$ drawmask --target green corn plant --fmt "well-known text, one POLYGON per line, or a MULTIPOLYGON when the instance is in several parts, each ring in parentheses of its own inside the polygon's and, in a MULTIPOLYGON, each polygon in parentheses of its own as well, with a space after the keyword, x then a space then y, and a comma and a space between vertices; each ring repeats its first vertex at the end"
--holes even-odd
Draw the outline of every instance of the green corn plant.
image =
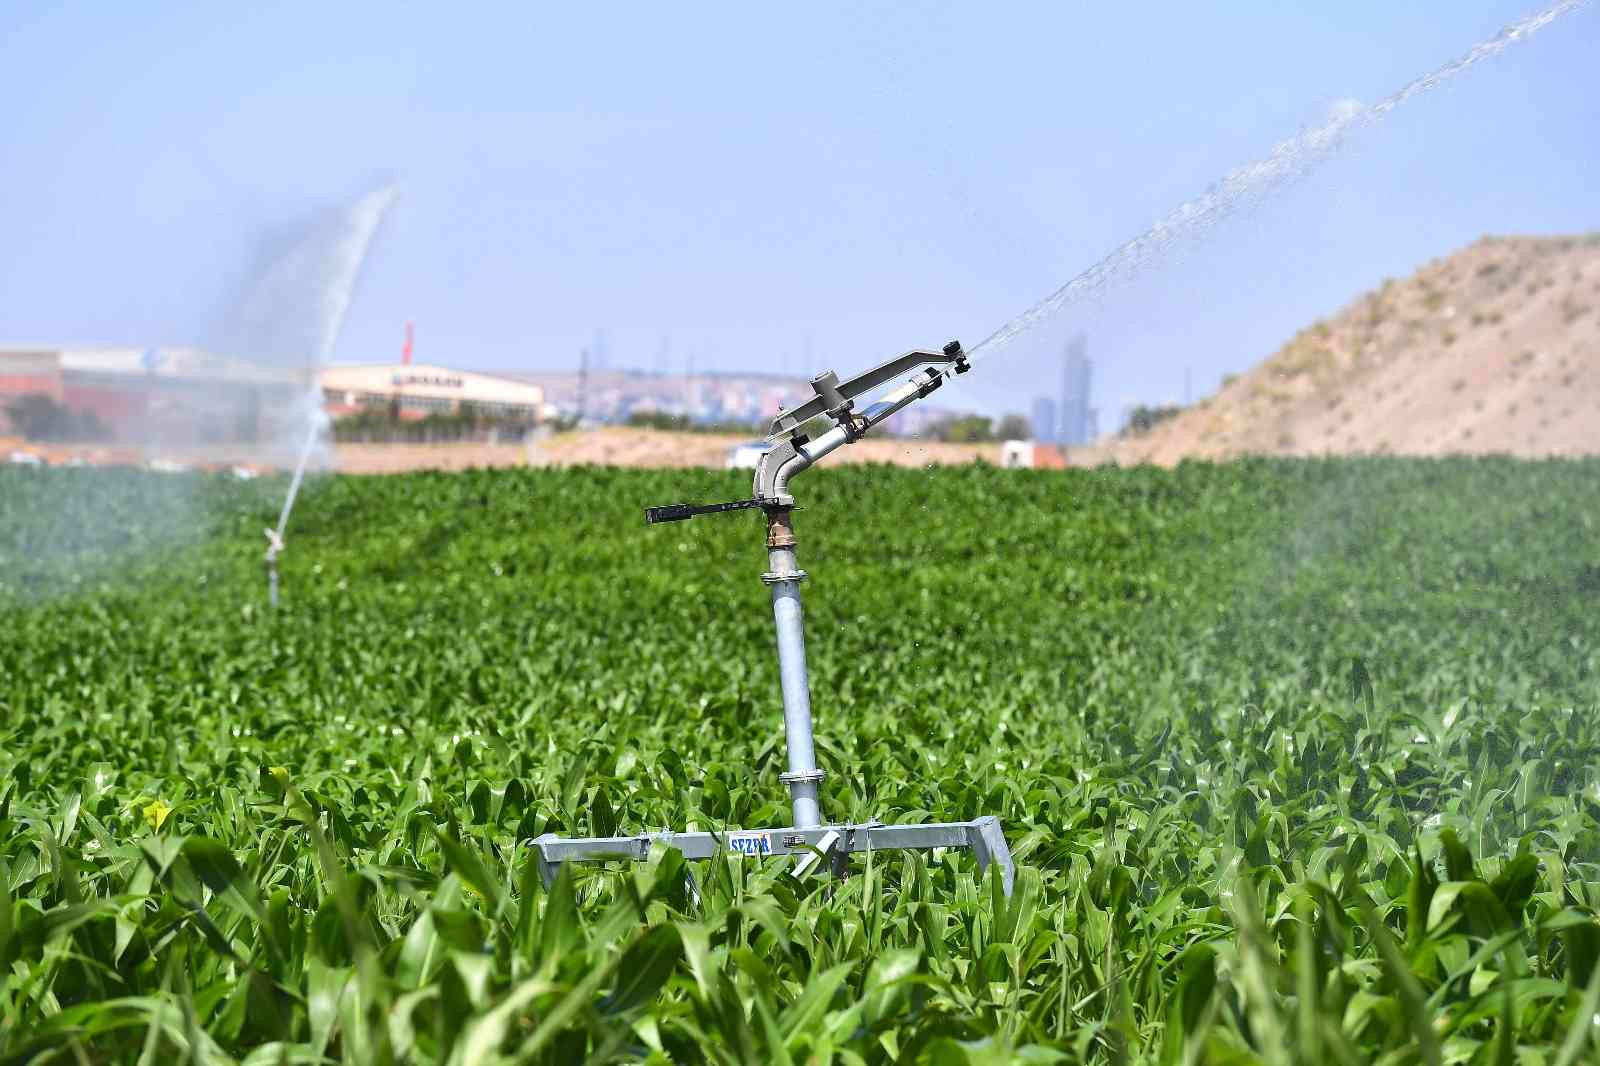
POLYGON ((94 470, 0 469, 0 1062, 377 1063, 755 1062, 1576 1063, 1594 1057, 1600 987, 1600 669, 1593 461, 1246 460, 1160 470, 828 469, 800 515, 824 808, 837 817, 907 822, 1001 815, 1021 869, 1009 900, 960 853, 858 856, 847 879, 793 879, 782 863, 730 855, 698 864, 658 847, 643 862, 566 870, 546 888, 528 841, 545 832, 590 834, 782 824, 782 736, 758 527, 735 520, 645 530, 643 503, 739 495, 735 474, 584 469, 325 479, 304 494, 277 612, 260 603, 259 530, 274 515, 282 484, 94 470), (66 530, 40 504, 64 494, 74 510, 66 530))

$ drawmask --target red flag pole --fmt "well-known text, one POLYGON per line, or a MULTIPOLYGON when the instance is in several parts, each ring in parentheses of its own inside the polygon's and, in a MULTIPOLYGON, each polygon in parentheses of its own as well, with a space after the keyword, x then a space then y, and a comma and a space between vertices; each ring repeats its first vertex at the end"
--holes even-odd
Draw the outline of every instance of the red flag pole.
POLYGON ((413 348, 413 322, 407 321, 405 327, 405 337, 402 354, 402 361, 404 365, 410 365, 412 360, 413 348))

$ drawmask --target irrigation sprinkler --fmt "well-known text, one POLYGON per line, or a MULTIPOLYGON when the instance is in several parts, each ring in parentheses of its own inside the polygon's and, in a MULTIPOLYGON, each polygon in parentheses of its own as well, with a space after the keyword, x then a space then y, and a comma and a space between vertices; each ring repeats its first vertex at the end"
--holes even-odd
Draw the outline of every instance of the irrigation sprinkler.
POLYGON ((772 591, 787 751, 787 771, 778 776, 790 792, 792 823, 785 827, 714 832, 646 832, 631 836, 564 838, 548 832, 533 841, 546 885, 554 881, 564 861, 646 860, 652 843, 675 848, 690 860, 710 859, 727 852, 756 857, 787 855, 797 857, 791 871, 796 878, 807 876, 825 860, 836 877, 847 874, 849 854, 893 850, 967 849, 973 853, 982 874, 992 863, 999 866, 1004 893, 1011 894, 1015 867, 998 819, 991 815, 964 822, 887 825, 880 822, 824 824, 817 791, 826 773, 816 765, 799 585, 808 576, 798 566, 789 480, 837 449, 861 439, 871 428, 939 387, 949 373, 963 374, 969 367, 960 343, 952 341, 939 353, 915 350, 842 382, 831 370, 811 379, 814 397, 777 415, 767 438, 770 448, 757 465, 752 498, 708 505, 676 504, 646 509, 648 525, 749 509, 764 511, 769 568, 761 577, 772 591), (910 371, 917 371, 909 380, 856 413, 855 401, 910 371), (806 435, 806 424, 824 415, 833 425, 813 440, 806 435))
POLYGON ((269 543, 264 557, 267 573, 269 605, 274 608, 278 607, 279 597, 279 578, 277 566, 277 558, 285 546, 281 533, 277 529, 267 528, 263 530, 269 543))
POLYGON ((265 555, 268 584, 269 606, 276 608, 279 602, 279 578, 277 566, 277 557, 285 548, 285 534, 287 523, 304 477, 308 462, 315 447, 324 421, 314 418, 294 469, 276 527, 263 530, 269 543, 265 555))

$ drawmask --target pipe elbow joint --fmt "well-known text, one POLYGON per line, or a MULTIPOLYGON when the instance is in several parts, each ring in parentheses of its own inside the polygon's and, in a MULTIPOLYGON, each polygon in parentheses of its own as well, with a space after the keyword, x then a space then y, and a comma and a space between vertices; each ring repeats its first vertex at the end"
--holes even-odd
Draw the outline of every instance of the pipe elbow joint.
POLYGON ((798 450, 790 440, 784 440, 767 451, 758 462, 753 481, 753 496, 761 500, 781 504, 793 503, 788 494, 788 482, 792 476, 807 468, 812 462, 798 450))

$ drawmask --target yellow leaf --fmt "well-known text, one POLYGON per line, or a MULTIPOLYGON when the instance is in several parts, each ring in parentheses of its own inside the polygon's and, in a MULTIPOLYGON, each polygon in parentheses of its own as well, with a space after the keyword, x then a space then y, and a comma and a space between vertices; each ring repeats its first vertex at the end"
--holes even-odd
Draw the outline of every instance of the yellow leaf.
POLYGON ((170 806, 158 798, 145 806, 142 813, 152 829, 159 830, 171 811, 170 806))

